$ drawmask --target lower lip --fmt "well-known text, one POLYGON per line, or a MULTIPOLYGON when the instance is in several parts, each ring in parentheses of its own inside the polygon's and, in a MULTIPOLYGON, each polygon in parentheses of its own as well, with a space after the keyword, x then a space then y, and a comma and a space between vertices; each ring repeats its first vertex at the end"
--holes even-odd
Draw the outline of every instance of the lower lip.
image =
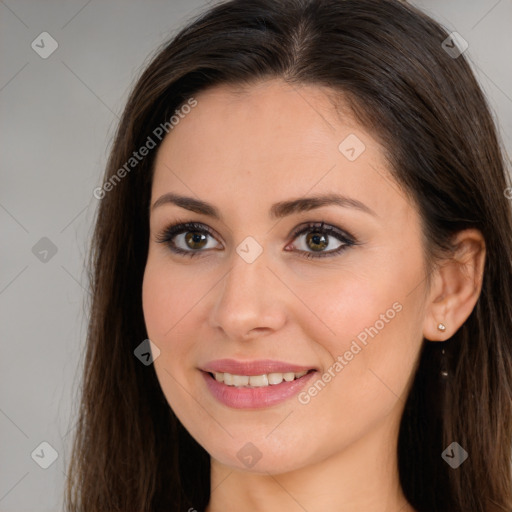
POLYGON ((202 374, 208 388, 214 397, 221 403, 229 407, 240 409, 262 408, 271 406, 280 403, 293 396, 299 393, 302 388, 310 381, 317 372, 315 371, 309 373, 300 378, 290 382, 284 381, 280 384, 261 387, 250 388, 230 386, 218 381, 207 372, 201 371, 202 374))

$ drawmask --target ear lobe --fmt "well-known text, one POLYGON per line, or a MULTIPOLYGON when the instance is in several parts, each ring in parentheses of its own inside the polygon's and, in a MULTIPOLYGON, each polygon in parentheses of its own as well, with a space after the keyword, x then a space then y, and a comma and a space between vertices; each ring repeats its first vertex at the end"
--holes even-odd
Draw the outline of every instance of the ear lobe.
POLYGON ((427 304, 423 334, 426 339, 432 341, 444 341, 452 336, 466 320, 474 309, 481 291, 485 261, 485 242, 481 232, 475 229, 469 229, 458 232, 454 237, 453 242, 454 249, 453 253, 447 256, 439 265, 432 280, 432 284, 427 304), (447 327, 443 330, 438 328, 440 323, 447 327))

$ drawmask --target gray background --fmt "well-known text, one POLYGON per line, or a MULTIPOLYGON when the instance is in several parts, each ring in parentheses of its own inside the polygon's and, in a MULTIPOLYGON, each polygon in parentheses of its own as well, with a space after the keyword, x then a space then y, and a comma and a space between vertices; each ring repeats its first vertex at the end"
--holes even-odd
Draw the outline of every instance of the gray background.
MULTIPOLYGON (((0 512, 60 511, 66 469, 74 424, 79 377, 76 371, 83 351, 86 328, 87 283, 83 264, 92 230, 93 215, 98 202, 91 193, 100 183, 114 129, 130 87, 150 54, 191 16, 199 12, 207 3, 199 0, 138 1, 114 0, 78 0, 68 1, 0 0, 0 93, 1 165, 0 213, 2 255, 0 273, 1 358, 0 365, 0 512), (47 469, 42 469, 30 455, 45 440, 58 452, 58 459, 47 469), (41 58, 30 45, 45 30, 58 42, 58 49, 46 59, 41 58), (51 246, 58 251, 54 255, 38 252, 51 246)), ((468 54, 494 111, 505 147, 512 156, 512 0, 419 0, 413 2, 469 42, 468 54)), ((39 461, 49 460, 49 449, 39 448, 39 461)))

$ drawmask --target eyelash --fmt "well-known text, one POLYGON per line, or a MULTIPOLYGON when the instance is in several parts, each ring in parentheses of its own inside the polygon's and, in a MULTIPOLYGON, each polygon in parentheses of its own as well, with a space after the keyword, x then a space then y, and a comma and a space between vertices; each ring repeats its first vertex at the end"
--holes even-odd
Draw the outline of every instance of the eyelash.
MULTIPOLYGON (((297 250, 299 256, 307 258, 318 258, 329 257, 338 255, 348 248, 359 244, 352 235, 333 226, 328 225, 324 227, 324 221, 318 223, 308 223, 297 228, 292 234, 292 240, 305 233, 313 232, 335 237, 344 244, 338 248, 324 253, 317 253, 297 250)), ((189 232, 197 232, 209 235, 213 238, 215 238, 213 231, 204 224, 192 222, 186 222, 173 224, 164 229, 156 238, 156 243, 165 243, 172 252, 186 256, 193 257, 205 252, 201 250, 184 250, 175 246, 172 240, 176 235, 189 232)))

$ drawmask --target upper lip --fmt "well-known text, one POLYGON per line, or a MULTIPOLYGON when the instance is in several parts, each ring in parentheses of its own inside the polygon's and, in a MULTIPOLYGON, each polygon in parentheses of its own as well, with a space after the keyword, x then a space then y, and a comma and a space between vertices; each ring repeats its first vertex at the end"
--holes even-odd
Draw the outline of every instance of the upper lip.
POLYGON ((315 370, 314 367, 273 360, 238 361, 233 359, 220 359, 206 363, 201 369, 206 372, 230 373, 236 375, 254 376, 272 373, 285 373, 290 372, 297 373, 310 370, 315 370))

